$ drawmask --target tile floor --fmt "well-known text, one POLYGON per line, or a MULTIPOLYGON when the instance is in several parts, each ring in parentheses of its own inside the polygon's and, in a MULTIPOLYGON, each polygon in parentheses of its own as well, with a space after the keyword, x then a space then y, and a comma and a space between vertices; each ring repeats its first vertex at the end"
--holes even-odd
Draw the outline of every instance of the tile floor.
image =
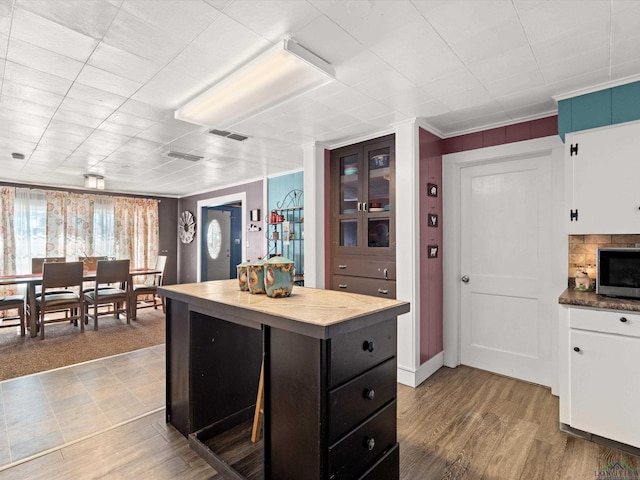
POLYGON ((160 345, 76 365, 0 382, 0 470, 11 464, 90 436, 151 412, 165 407, 165 345, 160 345))

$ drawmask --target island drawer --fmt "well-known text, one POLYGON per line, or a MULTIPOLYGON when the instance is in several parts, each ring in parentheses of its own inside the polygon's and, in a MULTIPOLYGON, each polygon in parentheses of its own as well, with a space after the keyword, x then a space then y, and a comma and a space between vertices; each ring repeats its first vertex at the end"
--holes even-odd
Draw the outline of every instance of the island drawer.
POLYGON ((366 468, 386 451, 396 444, 396 402, 394 401, 386 407, 371 417, 354 431, 329 448, 329 479, 336 480, 357 478, 366 468))
POLYGON ((332 287, 334 290, 376 296, 386 298, 395 299, 396 295, 396 281, 390 280, 342 275, 333 275, 332 282, 332 287))
POLYGON ((345 255, 341 256, 335 256, 331 261, 331 272, 334 274, 392 280, 396 280, 396 262, 384 259, 376 260, 375 258, 369 257, 363 260, 362 256, 354 256, 345 255))
POLYGON ((623 335, 627 336, 640 337, 640 314, 619 310, 621 311, 579 308, 570 308, 570 328, 623 335))
POLYGON ((346 381, 395 356, 397 346, 396 337, 396 319, 392 318, 336 337, 330 340, 329 347, 329 388, 333 388, 346 381))
POLYGON ((333 442, 353 428, 374 412, 390 401, 395 398, 397 389, 396 378, 397 369, 395 356, 380 365, 368 371, 330 392, 329 397, 329 443, 333 442))
POLYGON ((399 478, 399 444, 397 444, 382 456, 370 469, 361 476, 358 480, 386 480, 399 478))

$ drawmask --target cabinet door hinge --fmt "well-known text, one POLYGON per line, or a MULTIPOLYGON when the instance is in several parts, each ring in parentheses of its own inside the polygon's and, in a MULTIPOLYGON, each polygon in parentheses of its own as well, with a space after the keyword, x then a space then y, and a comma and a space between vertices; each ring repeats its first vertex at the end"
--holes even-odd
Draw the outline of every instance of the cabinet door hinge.
POLYGON ((570 221, 578 221, 578 209, 574 209, 576 210, 570 210, 570 221))
POLYGON ((572 156, 575 154, 577 157, 578 153, 578 143, 574 144, 571 144, 570 147, 570 156, 572 156))

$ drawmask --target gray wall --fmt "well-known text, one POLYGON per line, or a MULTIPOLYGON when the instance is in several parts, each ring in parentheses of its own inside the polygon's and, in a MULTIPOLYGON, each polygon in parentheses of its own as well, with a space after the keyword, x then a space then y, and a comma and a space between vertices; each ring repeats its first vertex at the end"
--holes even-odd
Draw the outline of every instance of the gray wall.
MULTIPOLYGON (((248 222, 249 216, 248 212, 253 209, 261 209, 260 227, 264 227, 263 180, 235 186, 179 199, 175 220, 177 226, 178 215, 188 209, 197 219, 197 202, 201 200, 245 192, 247 204, 245 206, 248 222)), ((191 283, 197 281, 197 243, 200 237, 200 225, 196 225, 196 237, 192 243, 184 244, 178 241, 178 283, 191 283)), ((248 259, 254 260, 264 255, 264 230, 257 232, 246 232, 249 248, 245 251, 248 259)), ((246 224, 242 228, 247 229, 246 224)))

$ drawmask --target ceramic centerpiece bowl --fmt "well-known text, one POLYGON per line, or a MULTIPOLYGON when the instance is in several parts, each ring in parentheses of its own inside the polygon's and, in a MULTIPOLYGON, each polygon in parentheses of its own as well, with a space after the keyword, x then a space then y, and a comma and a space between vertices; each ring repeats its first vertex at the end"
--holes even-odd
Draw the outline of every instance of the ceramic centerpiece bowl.
POLYGON ((247 259, 248 260, 237 265, 237 275, 240 291, 249 291, 248 274, 248 266, 251 260, 247 259))
POLYGON ((248 281, 249 289, 250 293, 255 294, 262 294, 266 293, 265 286, 264 277, 265 265, 265 261, 259 257, 257 261, 249 262, 247 269, 248 269, 248 281))
POLYGON ((280 256, 275 256, 265 262, 265 278, 264 278, 267 296, 274 298, 290 297, 294 283, 295 266, 293 261, 287 258, 280 256))

